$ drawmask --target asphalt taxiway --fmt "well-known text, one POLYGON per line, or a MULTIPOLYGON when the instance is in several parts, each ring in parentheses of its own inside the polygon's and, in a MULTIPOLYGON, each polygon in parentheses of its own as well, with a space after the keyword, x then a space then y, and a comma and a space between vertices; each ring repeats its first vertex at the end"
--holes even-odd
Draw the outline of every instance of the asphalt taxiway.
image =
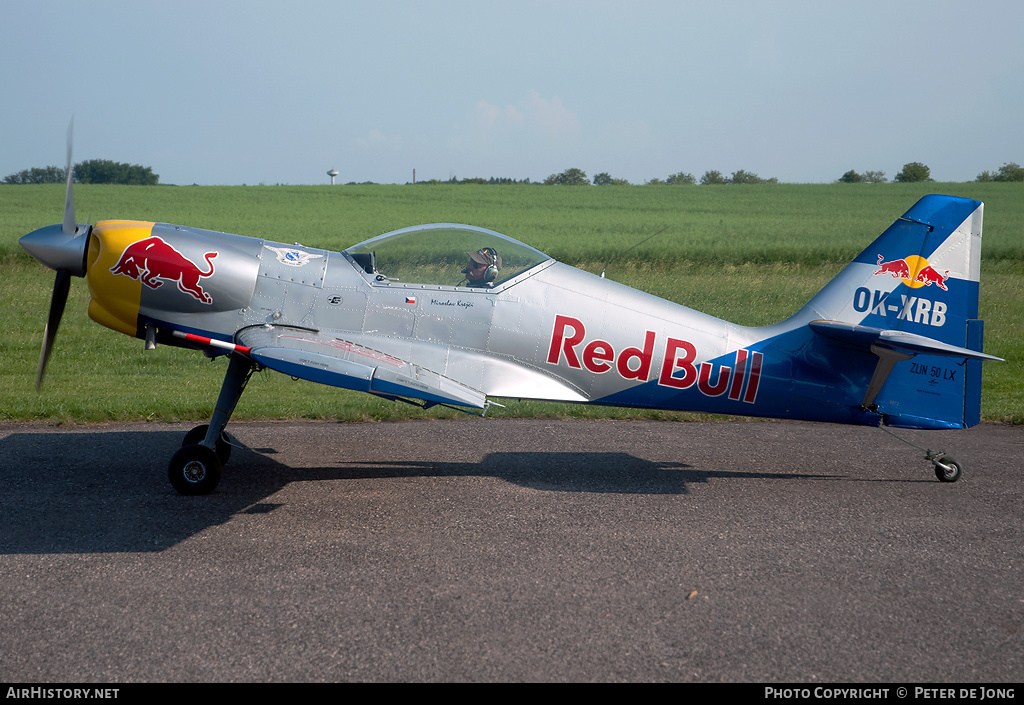
POLYGON ((232 423, 238 442, 218 490, 206 497, 179 497, 167 482, 166 465, 189 426, 155 423, 91 426, 0 425, 0 455, 4 460, 0 514, 0 682, 279 681, 711 681, 785 683, 1008 683, 1024 681, 1024 428, 987 423, 964 432, 899 432, 918 446, 944 449, 966 466, 961 482, 939 483, 921 452, 875 429, 783 422, 695 422, 470 419, 356 424, 321 422, 232 423))

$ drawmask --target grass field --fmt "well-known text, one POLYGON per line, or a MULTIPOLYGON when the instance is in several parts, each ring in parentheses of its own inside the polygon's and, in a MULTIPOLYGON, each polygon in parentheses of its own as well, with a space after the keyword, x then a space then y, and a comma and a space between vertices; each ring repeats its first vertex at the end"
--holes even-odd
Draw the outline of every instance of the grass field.
MULTIPOLYGON (((1024 184, 969 183, 965 184, 831 184, 827 185, 578 187, 439 185, 393 186, 148 187, 76 186, 75 195, 79 222, 123 218, 170 222, 338 250, 384 232, 426 222, 461 222, 494 229, 533 246, 562 261, 596 273, 607 265, 607 277, 746 326, 773 323, 791 314, 923 194, 940 192, 986 201, 980 313, 986 321, 986 351, 1007 359, 1007 363, 986 363, 983 381, 983 418, 1024 424, 1021 399, 1024 359, 1024 184)), ((126 338, 90 322, 84 312, 89 298, 84 280, 75 279, 42 394, 36 394, 32 383, 53 280, 53 273, 34 262, 16 243, 21 234, 62 219, 63 186, 0 186, 0 318, 5 334, 0 345, 0 420, 42 419, 63 422, 145 419, 205 419, 212 409, 226 363, 170 347, 144 354, 141 341, 126 338)), ((294 381, 272 372, 255 376, 236 412, 236 418, 334 418, 347 420, 450 416, 447 410, 423 411, 360 394, 294 381)), ((692 415, 523 402, 491 415, 570 415, 691 419, 692 415)))

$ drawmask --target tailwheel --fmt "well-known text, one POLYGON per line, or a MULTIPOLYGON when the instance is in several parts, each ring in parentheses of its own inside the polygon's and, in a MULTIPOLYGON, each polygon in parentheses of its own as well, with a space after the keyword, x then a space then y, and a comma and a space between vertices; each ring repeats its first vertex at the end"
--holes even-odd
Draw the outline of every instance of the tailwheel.
POLYGON ((168 468, 168 474, 171 485, 182 495, 203 495, 208 494, 214 490, 221 479, 222 464, 213 450, 204 446, 196 444, 190 444, 182 447, 173 455, 168 468))
POLYGON ((935 469, 935 474, 938 480, 942 482, 955 482, 960 479, 963 471, 963 466, 955 459, 947 455, 942 455, 939 457, 929 459, 933 462, 935 469))
MULTIPOLYGON (((216 442, 215 452, 220 463, 223 466, 227 464, 231 455, 231 442, 226 432, 222 430, 216 442)), ((182 447, 195 444, 200 444, 206 437, 209 428, 209 424, 204 424, 191 429, 185 436, 182 442, 182 447)))

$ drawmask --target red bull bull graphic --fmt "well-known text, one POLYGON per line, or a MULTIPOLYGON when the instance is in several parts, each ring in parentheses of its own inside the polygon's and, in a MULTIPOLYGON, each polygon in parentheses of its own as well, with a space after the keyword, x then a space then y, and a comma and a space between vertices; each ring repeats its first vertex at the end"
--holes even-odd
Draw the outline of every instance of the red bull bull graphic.
POLYGON ((151 236, 142 240, 131 243, 124 249, 116 264, 108 270, 115 275, 122 275, 138 281, 154 290, 163 285, 164 280, 176 282, 178 290, 205 304, 213 304, 212 296, 205 291, 200 284, 200 279, 212 276, 215 270, 212 260, 218 256, 217 251, 204 253, 204 258, 208 267, 205 271, 161 238, 157 236, 151 236))
POLYGON ((928 286, 934 283, 942 290, 948 290, 944 280, 948 279, 949 273, 947 269, 942 275, 930 265, 927 265, 920 269, 914 279, 915 282, 928 286))
POLYGON ((908 287, 917 288, 935 283, 939 289, 948 290, 945 282, 949 276, 948 269, 941 273, 929 264, 928 260, 918 255, 910 255, 905 258, 892 260, 887 262, 883 261, 884 255, 878 254, 878 268, 873 275, 881 275, 888 274, 894 278, 900 279, 908 287))
POLYGON ((910 279, 910 268, 905 259, 899 259, 888 262, 883 262, 883 255, 878 254, 878 264, 879 268, 873 275, 890 274, 893 278, 908 280, 910 279))

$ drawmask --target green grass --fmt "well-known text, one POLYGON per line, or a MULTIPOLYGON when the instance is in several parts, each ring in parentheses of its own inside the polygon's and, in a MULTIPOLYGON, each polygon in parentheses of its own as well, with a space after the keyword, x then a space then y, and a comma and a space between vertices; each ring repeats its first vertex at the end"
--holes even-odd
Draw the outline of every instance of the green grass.
MULTIPOLYGON (((77 186, 75 193, 79 221, 125 218, 169 222, 339 250, 394 228, 430 222, 460 222, 498 230, 568 263, 596 273, 607 265, 607 277, 745 326, 772 323, 790 315, 923 194, 936 192, 977 198, 986 202, 980 313, 986 321, 986 351, 1008 360, 984 365, 983 418, 1024 424, 1021 396, 1024 367, 1024 184, 859 184, 691 187, 660 186, 578 187, 436 185, 304 187, 149 187, 77 186), (663 232, 642 245, 632 247, 664 228, 663 232)), ((89 296, 84 281, 76 278, 41 395, 32 386, 54 274, 31 260, 16 242, 23 233, 62 219, 63 186, 0 186, 0 360, 0 420, 96 421, 138 419, 179 420, 208 417, 226 366, 223 359, 211 363, 198 354, 167 347, 145 354, 142 343, 93 324, 85 314, 89 296)), ((326 418, 361 420, 460 415, 448 410, 421 411, 410 406, 291 379, 273 372, 255 376, 236 411, 236 418, 326 418)), ((689 418, 693 415, 510 401, 507 409, 493 409, 491 415, 580 415, 625 418, 689 418)))

